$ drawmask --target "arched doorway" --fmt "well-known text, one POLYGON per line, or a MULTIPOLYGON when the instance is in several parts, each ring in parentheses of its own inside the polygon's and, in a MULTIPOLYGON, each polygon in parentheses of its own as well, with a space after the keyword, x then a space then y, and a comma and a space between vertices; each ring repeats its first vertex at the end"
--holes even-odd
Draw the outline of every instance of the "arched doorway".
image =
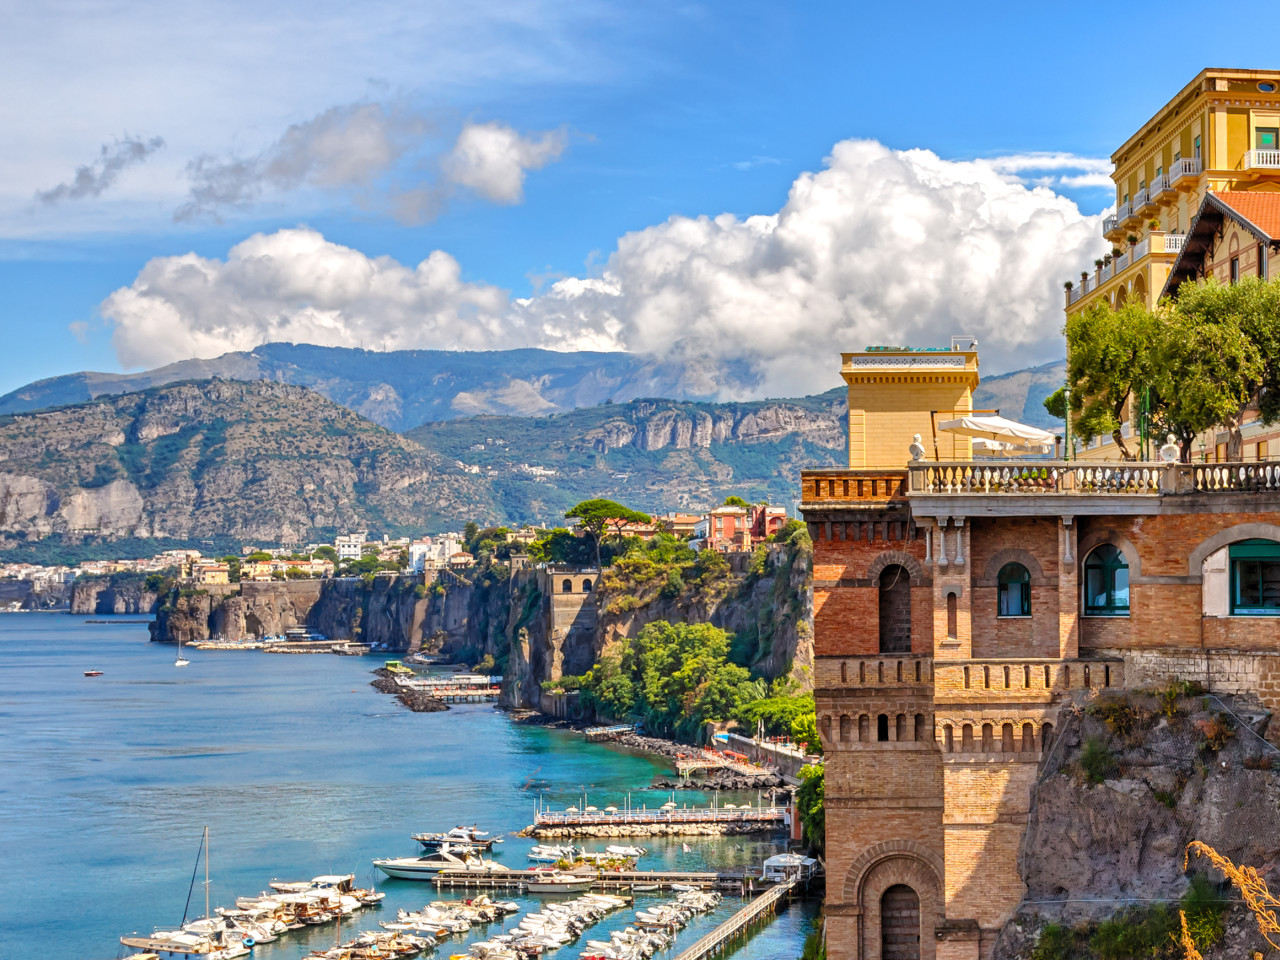
POLYGON ((905 884, 895 884, 887 889, 881 898, 881 960, 921 960, 920 941, 920 900, 915 891, 905 884))
POLYGON ((879 581, 879 653, 911 653, 911 617, 910 574, 904 566, 894 564, 886 567, 881 573, 879 581))

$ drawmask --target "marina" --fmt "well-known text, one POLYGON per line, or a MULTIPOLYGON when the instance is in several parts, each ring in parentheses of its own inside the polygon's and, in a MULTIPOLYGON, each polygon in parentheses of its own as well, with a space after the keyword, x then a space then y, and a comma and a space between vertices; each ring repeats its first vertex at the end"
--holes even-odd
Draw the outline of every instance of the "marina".
POLYGON ((656 809, 643 808, 582 809, 574 807, 558 810, 540 808, 536 810, 534 823, 526 828, 527 833, 540 838, 586 836, 609 837, 676 835, 715 833, 737 834, 786 830, 791 826, 792 809, 788 807, 715 804, 704 807, 679 807, 669 802, 656 809))
MULTIPOLYGON (((0 749, 0 852, 9 868, 0 883, 8 917, 22 917, 21 928, 0 921, 0 956, 26 956, 33 941, 47 960, 114 956, 120 934, 178 928, 202 824, 209 823, 212 837, 211 910, 264 887, 264 880, 354 874, 359 888, 377 887, 386 899, 336 923, 309 925, 251 949, 262 960, 300 960, 423 907, 435 884, 382 878, 369 858, 386 850, 403 856, 423 847, 410 835, 477 823, 498 840, 492 856, 519 869, 535 841, 514 835, 529 822, 533 771, 548 802, 559 808, 574 802, 585 785, 600 804, 661 806, 668 792, 637 789, 671 768, 663 758, 587 743, 576 733, 515 724, 486 704, 460 705, 448 714, 417 715, 396 707, 367 685, 368 671, 381 660, 337 657, 224 657, 182 647, 192 665, 175 671, 173 647, 148 643, 145 628, 125 626, 107 631, 68 616, 29 616, 0 623, 0 678, 14 723, 0 749), (70 926, 45 884, 71 890, 87 881, 115 890, 113 897, 84 897, 70 926), (96 732, 92 738, 68 735, 67 717, 96 732), (89 681, 80 676, 87 663, 105 674, 89 681), (66 831, 67 822, 83 823, 86 831, 66 831)), ((647 838, 641 867, 671 874, 754 870, 781 847, 769 834, 738 837, 647 838)), ((815 916, 811 902, 792 907, 734 954, 743 960, 796 957, 815 916)), ((691 919, 681 938, 693 943, 738 908, 725 887, 726 902, 691 919)), ((432 955, 442 960, 490 938, 484 927, 443 937, 432 955)), ((640 882, 617 895, 633 897, 640 909, 674 893, 640 882)), ((502 895, 526 912, 574 894, 537 897, 514 890, 502 895)), ((611 940, 593 931, 547 957, 575 959, 590 939, 611 940)), ((440 890, 441 899, 500 894, 465 885, 440 890)), ((701 807, 713 802, 712 795, 689 790, 680 796, 701 807)))

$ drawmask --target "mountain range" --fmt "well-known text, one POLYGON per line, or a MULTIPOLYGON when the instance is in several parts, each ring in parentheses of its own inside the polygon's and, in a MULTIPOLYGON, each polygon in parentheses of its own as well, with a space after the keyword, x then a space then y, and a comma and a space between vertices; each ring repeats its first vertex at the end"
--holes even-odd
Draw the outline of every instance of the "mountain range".
MULTIPOLYGON (((477 415, 535 416, 642 398, 713 401, 711 384, 699 375, 697 367, 618 352, 560 352, 537 349, 472 352, 422 350, 381 352, 304 344, 270 343, 246 352, 232 352, 213 359, 191 359, 136 373, 79 372, 36 381, 0 397, 0 413, 21 413, 53 406, 85 402, 102 396, 133 392, 180 381, 216 378, 247 381, 270 380, 304 386, 389 429, 402 432, 424 423, 477 415)), ((996 407, 1036 425, 1050 426, 1040 401, 1062 383, 1061 362, 985 379, 974 402, 977 407, 996 407)), ((840 380, 834 369, 820 378, 835 386, 840 380)), ((749 384, 747 372, 742 370, 742 383, 749 384)))
MULTIPOLYGON (((277 344, 257 351, 130 375, 75 374, 31 384, 0 399, 0 482, 0 552, 51 539, 75 544, 130 539, 178 543, 307 542, 347 530, 399 534, 458 529, 469 519, 484 523, 558 522, 571 504, 594 495, 612 497, 649 512, 706 509, 731 493, 792 507, 801 468, 837 465, 846 456, 844 388, 802 398, 719 403, 689 397, 620 399, 655 382, 676 394, 690 391, 673 371, 624 354, 568 354, 521 350, 481 354, 379 353, 277 344), (36 409, 17 408, 91 391, 96 398, 36 409), (165 383, 177 371, 209 368, 219 376, 165 383), (413 426, 396 433, 372 415, 413 426), (581 403, 607 390, 617 394, 597 403, 581 403)), ((1045 427, 1053 425, 1041 402, 1063 379, 1061 362, 990 378, 975 393, 975 406, 1045 427)))

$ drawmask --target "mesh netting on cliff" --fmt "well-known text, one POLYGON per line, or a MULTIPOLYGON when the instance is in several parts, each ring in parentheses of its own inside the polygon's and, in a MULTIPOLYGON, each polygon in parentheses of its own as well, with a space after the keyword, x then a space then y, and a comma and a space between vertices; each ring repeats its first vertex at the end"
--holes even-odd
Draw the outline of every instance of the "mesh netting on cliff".
POLYGON ((1062 905, 1065 914, 1086 914, 1125 903, 1176 901, 1187 890, 1189 873, 1183 869, 1183 853, 1190 840, 1202 840, 1238 864, 1249 864, 1272 878, 1280 877, 1280 750, 1264 739, 1269 715, 1254 699, 1218 697, 1181 682, 1160 690, 1100 692, 1071 700, 1062 706, 1058 734, 1045 757, 1032 797, 1020 866, 1029 890, 1023 904, 1062 905))

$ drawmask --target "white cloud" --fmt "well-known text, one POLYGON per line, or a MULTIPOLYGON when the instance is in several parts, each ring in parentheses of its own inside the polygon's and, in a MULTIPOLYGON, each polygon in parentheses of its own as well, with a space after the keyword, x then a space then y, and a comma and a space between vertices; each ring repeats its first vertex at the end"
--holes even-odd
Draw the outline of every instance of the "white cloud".
POLYGON ((947 161, 925 150, 894 151, 869 140, 837 143, 823 170, 798 177, 781 211, 752 217, 679 217, 624 236, 595 275, 562 279, 537 296, 511 301, 498 288, 461 282, 457 262, 438 250, 415 269, 330 243, 311 230, 292 230, 251 238, 232 250, 226 262, 190 256, 152 260, 130 288, 117 291, 103 304, 122 362, 134 366, 242 349, 270 340, 467 349, 538 345, 561 349, 622 349, 683 362, 722 397, 806 393, 836 383, 837 353, 875 343, 946 344, 953 333, 978 336, 987 366, 1021 366, 1061 356, 1061 283, 1104 250, 1097 217, 1085 217, 1071 201, 1044 187, 1028 187, 989 161, 947 161))
POLYGON ((563 131, 550 131, 534 137, 527 137, 500 123, 491 122, 480 124, 467 124, 461 132, 454 146, 441 162, 442 171, 452 182, 468 188, 495 203, 516 204, 523 201, 523 187, 526 171, 539 169, 559 158, 567 146, 567 137, 563 131))

